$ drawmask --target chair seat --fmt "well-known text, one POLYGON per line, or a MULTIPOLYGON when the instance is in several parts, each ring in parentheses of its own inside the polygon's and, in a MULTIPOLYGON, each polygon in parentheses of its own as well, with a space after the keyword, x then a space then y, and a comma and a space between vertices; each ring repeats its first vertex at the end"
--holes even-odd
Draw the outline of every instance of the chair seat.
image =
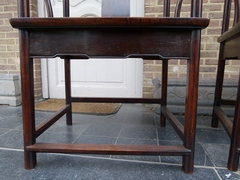
POLYGON ((151 26, 164 28, 168 27, 177 28, 203 28, 207 27, 209 23, 209 19, 203 18, 167 18, 169 17, 163 18, 156 18, 134 17, 99 17, 97 18, 14 18, 10 19, 11 25, 15 28, 69 28, 92 27, 113 27, 117 26, 126 27, 151 27, 151 26))
POLYGON ((28 29, 31 31, 30 50, 30 56, 34 58, 45 57, 57 57, 76 59, 83 59, 101 57, 107 58, 110 57, 135 58, 154 59, 188 59, 190 55, 189 49, 192 30, 205 28, 209 24, 209 19, 199 18, 131 18, 127 17, 113 18, 99 18, 16 18, 9 20, 14 28, 24 29, 28 29), (44 46, 47 42, 48 46, 44 46))

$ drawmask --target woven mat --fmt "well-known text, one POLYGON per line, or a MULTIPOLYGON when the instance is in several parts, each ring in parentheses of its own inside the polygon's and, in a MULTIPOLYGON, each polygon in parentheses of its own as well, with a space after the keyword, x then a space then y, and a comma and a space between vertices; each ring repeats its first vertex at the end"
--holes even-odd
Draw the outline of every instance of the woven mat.
MULTIPOLYGON (((121 106, 121 104, 117 103, 85 103, 73 102, 72 105, 72 112, 73 112, 85 114, 107 115, 117 113, 121 106)), ((61 109, 65 104, 65 100, 63 99, 49 99, 35 104, 35 110, 46 111, 57 111, 61 109)))

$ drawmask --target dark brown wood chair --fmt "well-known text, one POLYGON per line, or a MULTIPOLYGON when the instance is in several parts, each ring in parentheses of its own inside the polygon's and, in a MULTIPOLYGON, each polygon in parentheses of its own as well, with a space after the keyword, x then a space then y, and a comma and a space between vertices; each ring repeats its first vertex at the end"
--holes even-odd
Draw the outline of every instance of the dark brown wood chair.
POLYGON ((217 75, 215 93, 213 114, 212 117, 212 127, 218 127, 218 120, 220 120, 229 136, 231 140, 228 163, 228 169, 233 171, 237 171, 238 167, 240 148, 240 83, 238 87, 237 98, 236 100, 227 100, 222 98, 223 83, 224 79, 224 74, 225 64, 227 60, 232 59, 240 60, 240 24, 239 20, 240 16, 240 0, 225 0, 223 17, 222 28, 222 35, 217 39, 220 44, 217 75), (221 107, 223 105, 234 105, 235 107, 234 119, 233 122, 228 118, 221 107), (229 27, 230 23, 231 5, 234 1, 234 16, 233 27, 229 27))
MULTIPOLYGON (((179 18, 182 0, 177 1, 175 13, 175 17, 169 17, 170 13, 170 0, 164 0, 164 17, 160 18, 132 17, 128 17, 117 14, 119 17, 81 18, 75 18, 69 17, 69 0, 63 0, 64 14, 64 18, 34 18, 30 17, 29 0, 18 0, 19 18, 15 18, 10 20, 12 26, 19 29, 20 35, 20 49, 22 88, 22 105, 23 117, 24 149, 25 169, 32 169, 36 164, 36 152, 66 153, 101 154, 155 155, 170 155, 183 157, 182 166, 184 173, 193 173, 197 105, 200 50, 201 29, 207 27, 209 23, 209 19, 201 18, 202 6, 202 0, 192 0, 190 18, 179 18), (66 113, 67 115, 67 125, 72 125, 71 102, 108 102, 131 103, 142 103, 161 104, 161 126, 165 126, 166 117, 168 119, 182 140, 184 145, 178 146, 152 146, 146 145, 142 146, 130 145, 111 145, 99 144, 95 145, 83 144, 36 143, 36 138, 40 135, 66 113), (91 57, 119 57, 138 58, 162 60, 162 97, 157 99, 147 98, 91 98, 71 97, 70 59, 82 58, 86 59, 91 57), (33 58, 38 57, 54 57, 56 56, 61 57, 65 62, 66 105, 54 115, 35 127, 35 121, 33 81, 33 58), (167 87, 168 59, 187 59, 187 86, 185 116, 184 126, 182 125, 172 113, 168 109, 166 105, 167 99, 167 87), (104 46, 99 46, 96 42, 104 42, 104 46), (113 49, 112 46, 119 47, 113 49)), ((49 0, 46 0, 49 16, 53 16, 49 0)), ((113 4, 121 1, 107 0, 103 1, 103 9, 106 4, 111 2, 113 4)), ((126 1, 120 5, 130 4, 126 1)))

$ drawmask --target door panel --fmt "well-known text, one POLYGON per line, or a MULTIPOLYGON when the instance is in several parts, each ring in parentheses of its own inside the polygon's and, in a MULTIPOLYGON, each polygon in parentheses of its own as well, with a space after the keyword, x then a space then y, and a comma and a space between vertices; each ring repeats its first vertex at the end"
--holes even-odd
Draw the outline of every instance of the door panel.
MULTIPOLYGON (((143 66, 143 59, 89 59, 87 60, 71 60, 71 77, 72 97, 87 97, 89 96, 94 97, 142 97, 143 66)), ((42 59, 43 94, 44 98, 65 98, 64 72, 64 61, 59 58, 52 59, 42 59)), ((70 0, 70 17, 78 17, 101 16, 101 0, 70 0)), ((62 0, 52 0, 54 16, 58 17, 62 17, 62 0)), ((143 13, 142 8, 136 9, 142 0, 131 1, 131 16, 138 16, 143 13)), ((141 8, 145 5, 143 0, 141 8)), ((44 10, 41 15, 44 16, 44 10)))

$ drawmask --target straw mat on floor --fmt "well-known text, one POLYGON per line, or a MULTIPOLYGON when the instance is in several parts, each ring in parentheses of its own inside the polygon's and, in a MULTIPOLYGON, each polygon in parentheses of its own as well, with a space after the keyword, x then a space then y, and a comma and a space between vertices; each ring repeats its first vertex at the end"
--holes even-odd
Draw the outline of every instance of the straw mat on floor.
MULTIPOLYGON (((73 103, 72 104, 72 112, 87 114, 88 114, 107 115, 117 113, 121 106, 121 104, 117 103, 83 103, 75 102, 73 103)), ((65 104, 65 100, 63 99, 49 99, 35 104, 35 110, 46 111, 57 111, 61 109, 65 104)))

